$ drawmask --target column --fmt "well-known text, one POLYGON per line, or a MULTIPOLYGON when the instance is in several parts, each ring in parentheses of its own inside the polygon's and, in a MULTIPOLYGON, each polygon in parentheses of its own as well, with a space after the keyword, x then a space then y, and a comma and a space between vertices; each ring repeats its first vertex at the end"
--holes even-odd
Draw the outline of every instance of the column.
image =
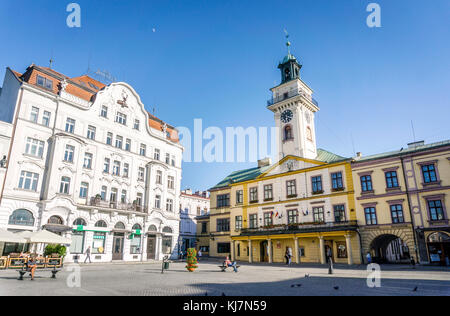
POLYGON ((321 264, 325 264, 326 263, 325 256, 324 238, 323 236, 319 236, 319 244, 320 258, 320 262, 321 264))
POLYGON ((267 250, 269 259, 269 263, 273 263, 272 245, 272 240, 270 239, 266 240, 268 241, 268 246, 267 244, 268 249, 267 250))
POLYGON ((147 240, 148 242, 147 236, 143 230, 142 234, 142 238, 141 245, 142 249, 141 254, 142 254, 141 261, 147 261, 147 240))
POLYGON ((295 246, 294 253, 295 257, 295 261, 298 265, 300 262, 300 257, 299 248, 298 237, 294 237, 294 248, 295 246))
POLYGON ((235 242, 233 239, 231 242, 231 250, 230 248, 231 252, 230 250, 231 253, 230 254, 231 258, 230 259, 231 261, 235 261, 235 242))
POLYGON ((348 260, 348 265, 352 265, 353 263, 352 251, 351 240, 351 235, 347 234, 349 235, 345 235, 346 241, 347 254, 348 260))
POLYGON ((252 247, 252 242, 249 238, 248 242, 249 256, 249 263, 252 263, 253 262, 252 253, 253 252, 252 247))

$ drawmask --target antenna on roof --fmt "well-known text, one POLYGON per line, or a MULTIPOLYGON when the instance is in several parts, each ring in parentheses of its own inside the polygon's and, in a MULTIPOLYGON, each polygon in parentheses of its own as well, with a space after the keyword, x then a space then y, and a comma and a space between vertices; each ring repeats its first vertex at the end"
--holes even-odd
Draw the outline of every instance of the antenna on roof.
POLYGON ((411 125, 412 129, 413 137, 414 142, 416 142, 415 130, 414 129, 413 121, 411 119, 411 125))
POLYGON ((356 155, 354 141, 352 133, 351 132, 351 136, 350 134, 351 138, 353 152, 353 156, 355 156, 356 155))

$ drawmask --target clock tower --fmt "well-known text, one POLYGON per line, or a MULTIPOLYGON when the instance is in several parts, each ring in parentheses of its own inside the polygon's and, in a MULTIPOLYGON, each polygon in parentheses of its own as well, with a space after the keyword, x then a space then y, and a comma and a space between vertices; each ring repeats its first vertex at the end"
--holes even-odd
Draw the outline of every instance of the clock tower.
POLYGON ((268 101, 268 109, 273 112, 277 128, 279 133, 278 140, 279 160, 289 155, 297 156, 302 158, 315 159, 317 156, 315 128, 315 114, 319 109, 318 104, 312 97, 313 90, 300 78, 300 70, 302 66, 290 52, 290 42, 287 40, 288 53, 278 66, 281 72, 281 83, 277 86, 271 89, 272 94, 272 99, 268 101))

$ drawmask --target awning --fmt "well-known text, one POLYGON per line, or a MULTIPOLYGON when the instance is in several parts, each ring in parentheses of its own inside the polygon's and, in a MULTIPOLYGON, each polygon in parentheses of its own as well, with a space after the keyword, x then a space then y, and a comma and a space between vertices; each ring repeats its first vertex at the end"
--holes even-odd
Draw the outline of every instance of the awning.
POLYGON ((72 227, 63 225, 55 224, 47 224, 43 226, 43 229, 47 230, 51 232, 58 233, 70 231, 74 230, 73 229, 72 227))
POLYGON ((8 231, 3 229, 0 229, 0 242, 17 243, 27 243, 27 239, 26 241, 23 237, 8 231))
POLYGON ((35 243, 56 244, 71 244, 71 240, 69 239, 50 232, 46 230, 40 230, 42 231, 32 232, 21 232, 16 234, 18 235, 25 238, 29 243, 35 243))

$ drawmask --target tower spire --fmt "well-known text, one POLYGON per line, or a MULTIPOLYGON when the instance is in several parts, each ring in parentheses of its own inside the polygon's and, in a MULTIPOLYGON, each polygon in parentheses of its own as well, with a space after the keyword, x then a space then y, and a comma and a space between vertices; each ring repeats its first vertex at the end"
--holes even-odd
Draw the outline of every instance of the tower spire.
POLYGON ((289 35, 286 29, 284 29, 284 31, 286 39, 286 43, 288 54, 289 56, 290 54, 290 48, 291 44, 289 40, 289 35))

